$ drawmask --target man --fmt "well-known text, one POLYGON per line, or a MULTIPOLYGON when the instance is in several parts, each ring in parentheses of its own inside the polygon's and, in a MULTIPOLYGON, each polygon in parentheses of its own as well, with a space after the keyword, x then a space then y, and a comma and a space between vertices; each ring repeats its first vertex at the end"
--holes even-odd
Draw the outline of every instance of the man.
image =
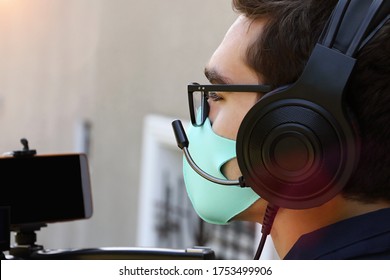
MULTIPOLYGON (((390 259, 390 157, 387 153, 390 149, 390 50, 390 22, 387 22, 368 44, 357 55, 358 63, 354 70, 346 90, 347 101, 355 114, 359 125, 361 148, 359 164, 348 182, 338 194, 319 206, 301 210, 282 208, 278 210, 272 228, 271 234, 278 256, 283 259, 390 259)), ((205 67, 205 74, 211 84, 234 85, 261 85, 256 92, 215 91, 207 93, 208 112, 195 112, 193 119, 208 113, 208 119, 192 129, 189 134, 191 152, 199 166, 215 176, 220 176, 212 167, 204 168, 202 161, 208 165, 219 147, 234 145, 242 121, 247 113, 268 90, 295 82, 301 74, 310 55, 337 1, 287 0, 283 1, 265 0, 233 0, 233 7, 240 14, 205 67), (204 135, 215 134, 206 140, 204 135), (212 131, 206 132, 208 124, 212 131), (212 147, 206 152, 204 146, 212 147)), ((184 174, 188 193, 195 209, 205 221, 221 224, 236 220, 257 222, 262 224, 267 206, 267 201, 248 190, 225 186, 214 187, 198 180, 186 163, 184 163, 184 174)), ((213 163, 227 179, 234 180, 242 176, 236 158, 227 156, 213 163)))

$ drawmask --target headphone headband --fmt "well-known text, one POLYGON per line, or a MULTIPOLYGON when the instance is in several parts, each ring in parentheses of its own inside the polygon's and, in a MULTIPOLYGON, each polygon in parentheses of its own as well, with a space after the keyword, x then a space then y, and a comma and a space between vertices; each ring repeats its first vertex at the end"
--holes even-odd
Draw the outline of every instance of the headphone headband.
POLYGON ((355 53, 364 45, 367 43, 366 38, 371 38, 382 25, 389 20, 390 1, 380 0, 360 0, 356 1, 346 0, 340 0, 333 11, 326 33, 319 43, 327 47, 336 49, 350 57, 354 57, 355 53))

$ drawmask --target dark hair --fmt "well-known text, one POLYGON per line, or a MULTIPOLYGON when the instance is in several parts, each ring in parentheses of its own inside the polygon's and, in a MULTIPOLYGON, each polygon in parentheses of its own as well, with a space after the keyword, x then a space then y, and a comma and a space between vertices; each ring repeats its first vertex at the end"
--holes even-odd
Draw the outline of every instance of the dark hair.
POLYGON ((346 90, 347 101, 355 114, 360 130, 362 144, 361 157, 356 171, 344 189, 345 196, 369 202, 380 199, 390 201, 390 51, 390 22, 388 22, 378 33, 372 41, 359 52, 357 57, 358 61, 346 90))
MULTIPOLYGON (((347 101, 355 114, 360 128, 362 146, 361 157, 357 169, 343 190, 343 196, 364 202, 371 202, 379 200, 390 201, 390 77, 390 22, 370 41, 358 54, 358 62, 346 90, 347 101)), ((266 17, 268 20, 262 35, 249 46, 247 52, 246 63, 264 78, 264 82, 276 87, 294 82, 301 74, 310 54, 320 35, 332 11, 338 0, 232 0, 233 8, 238 12, 253 20, 266 17)))
POLYGON ((296 0, 233 0, 233 8, 240 13, 253 20, 260 18, 267 18, 268 20, 262 34, 247 50, 247 63, 265 78, 264 82, 275 87, 291 83, 297 80, 303 70, 309 56, 320 35, 322 30, 330 15, 337 0, 324 0, 320 1, 296 0))

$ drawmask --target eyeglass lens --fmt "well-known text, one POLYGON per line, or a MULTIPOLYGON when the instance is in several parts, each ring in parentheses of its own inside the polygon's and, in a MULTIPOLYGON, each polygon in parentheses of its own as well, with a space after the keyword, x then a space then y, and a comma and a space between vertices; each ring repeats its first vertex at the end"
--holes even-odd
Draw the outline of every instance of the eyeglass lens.
POLYGON ((207 95, 208 94, 203 91, 194 91, 193 94, 193 104, 194 108, 193 108, 195 124, 199 126, 203 124, 208 115, 208 108, 207 95))

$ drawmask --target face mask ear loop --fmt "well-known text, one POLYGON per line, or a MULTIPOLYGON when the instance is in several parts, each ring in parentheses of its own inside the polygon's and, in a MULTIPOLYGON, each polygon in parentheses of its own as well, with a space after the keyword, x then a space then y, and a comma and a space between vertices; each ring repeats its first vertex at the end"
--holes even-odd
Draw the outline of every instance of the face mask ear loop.
POLYGON ((262 234, 260 242, 256 253, 254 257, 254 260, 259 260, 265 244, 267 236, 270 234, 274 220, 279 209, 279 207, 271 204, 269 202, 266 209, 265 214, 262 225, 262 231, 261 229, 262 234))

